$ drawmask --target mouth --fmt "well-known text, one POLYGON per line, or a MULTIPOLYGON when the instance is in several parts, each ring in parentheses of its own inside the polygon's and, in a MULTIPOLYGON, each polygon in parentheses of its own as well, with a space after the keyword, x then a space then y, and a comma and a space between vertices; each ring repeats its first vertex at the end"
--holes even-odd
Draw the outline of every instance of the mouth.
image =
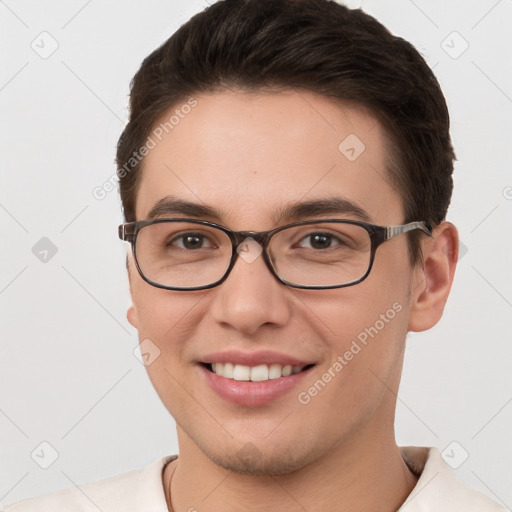
POLYGON ((211 361, 198 363, 205 383, 223 401, 240 406, 255 407, 269 404, 299 388, 307 377, 317 365, 313 363, 306 363, 287 356, 272 354, 245 355, 245 357, 239 353, 235 356, 225 353, 221 355, 213 356, 211 361))
POLYGON ((215 363, 202 363, 203 366, 212 373, 224 378, 236 381, 255 382, 263 382, 282 378, 301 373, 316 365, 310 364, 296 366, 288 365, 283 365, 275 363, 271 364, 262 364, 254 366, 250 366, 229 362, 223 363, 217 362, 215 363))

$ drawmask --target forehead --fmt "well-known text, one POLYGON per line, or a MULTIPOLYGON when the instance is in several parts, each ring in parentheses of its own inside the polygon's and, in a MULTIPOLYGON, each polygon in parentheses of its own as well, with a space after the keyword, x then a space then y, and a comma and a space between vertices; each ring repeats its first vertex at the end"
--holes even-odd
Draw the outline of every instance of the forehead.
POLYGON ((368 217, 376 223, 392 223, 401 221, 402 208, 400 198, 391 181, 386 166, 386 138, 382 126, 370 112, 360 106, 336 103, 330 99, 307 91, 255 92, 229 91, 194 96, 194 101, 175 105, 162 116, 150 134, 152 148, 144 159, 137 197, 136 219, 145 218, 157 202, 169 195, 184 201, 211 206, 220 213, 221 220, 235 229, 270 229, 276 212, 293 203, 339 197, 349 200, 368 213, 368 217))

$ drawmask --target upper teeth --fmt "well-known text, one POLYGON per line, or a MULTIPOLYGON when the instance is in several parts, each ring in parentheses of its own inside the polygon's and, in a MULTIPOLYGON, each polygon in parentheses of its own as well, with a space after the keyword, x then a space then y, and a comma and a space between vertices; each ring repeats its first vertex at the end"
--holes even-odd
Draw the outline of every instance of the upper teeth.
POLYGON ((279 364, 264 365, 265 364, 252 367, 230 363, 212 363, 212 368, 213 372, 223 377, 241 381, 264 381, 287 376, 298 373, 305 367, 303 366, 297 366, 293 367, 290 365, 283 366, 279 364))

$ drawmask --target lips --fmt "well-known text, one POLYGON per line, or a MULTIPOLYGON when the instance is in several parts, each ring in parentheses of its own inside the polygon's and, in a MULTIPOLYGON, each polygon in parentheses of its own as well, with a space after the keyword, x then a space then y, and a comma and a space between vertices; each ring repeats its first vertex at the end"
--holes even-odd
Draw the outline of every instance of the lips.
POLYGON ((203 374, 211 389, 228 402, 248 406, 258 406, 271 402, 294 388, 316 364, 312 362, 302 361, 293 357, 271 351, 262 351, 255 353, 250 353, 238 351, 225 351, 208 355, 200 364, 203 370, 203 374))

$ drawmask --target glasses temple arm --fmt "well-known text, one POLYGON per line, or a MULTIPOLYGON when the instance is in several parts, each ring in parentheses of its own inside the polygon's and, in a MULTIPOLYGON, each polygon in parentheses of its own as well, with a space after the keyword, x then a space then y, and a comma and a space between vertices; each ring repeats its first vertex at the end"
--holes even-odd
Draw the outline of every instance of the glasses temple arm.
POLYGON ((403 225, 394 226, 390 226, 386 227, 386 240, 389 240, 395 237, 408 232, 418 229, 422 230, 425 233, 430 237, 432 237, 432 227, 424 221, 416 221, 418 222, 413 222, 403 225))

